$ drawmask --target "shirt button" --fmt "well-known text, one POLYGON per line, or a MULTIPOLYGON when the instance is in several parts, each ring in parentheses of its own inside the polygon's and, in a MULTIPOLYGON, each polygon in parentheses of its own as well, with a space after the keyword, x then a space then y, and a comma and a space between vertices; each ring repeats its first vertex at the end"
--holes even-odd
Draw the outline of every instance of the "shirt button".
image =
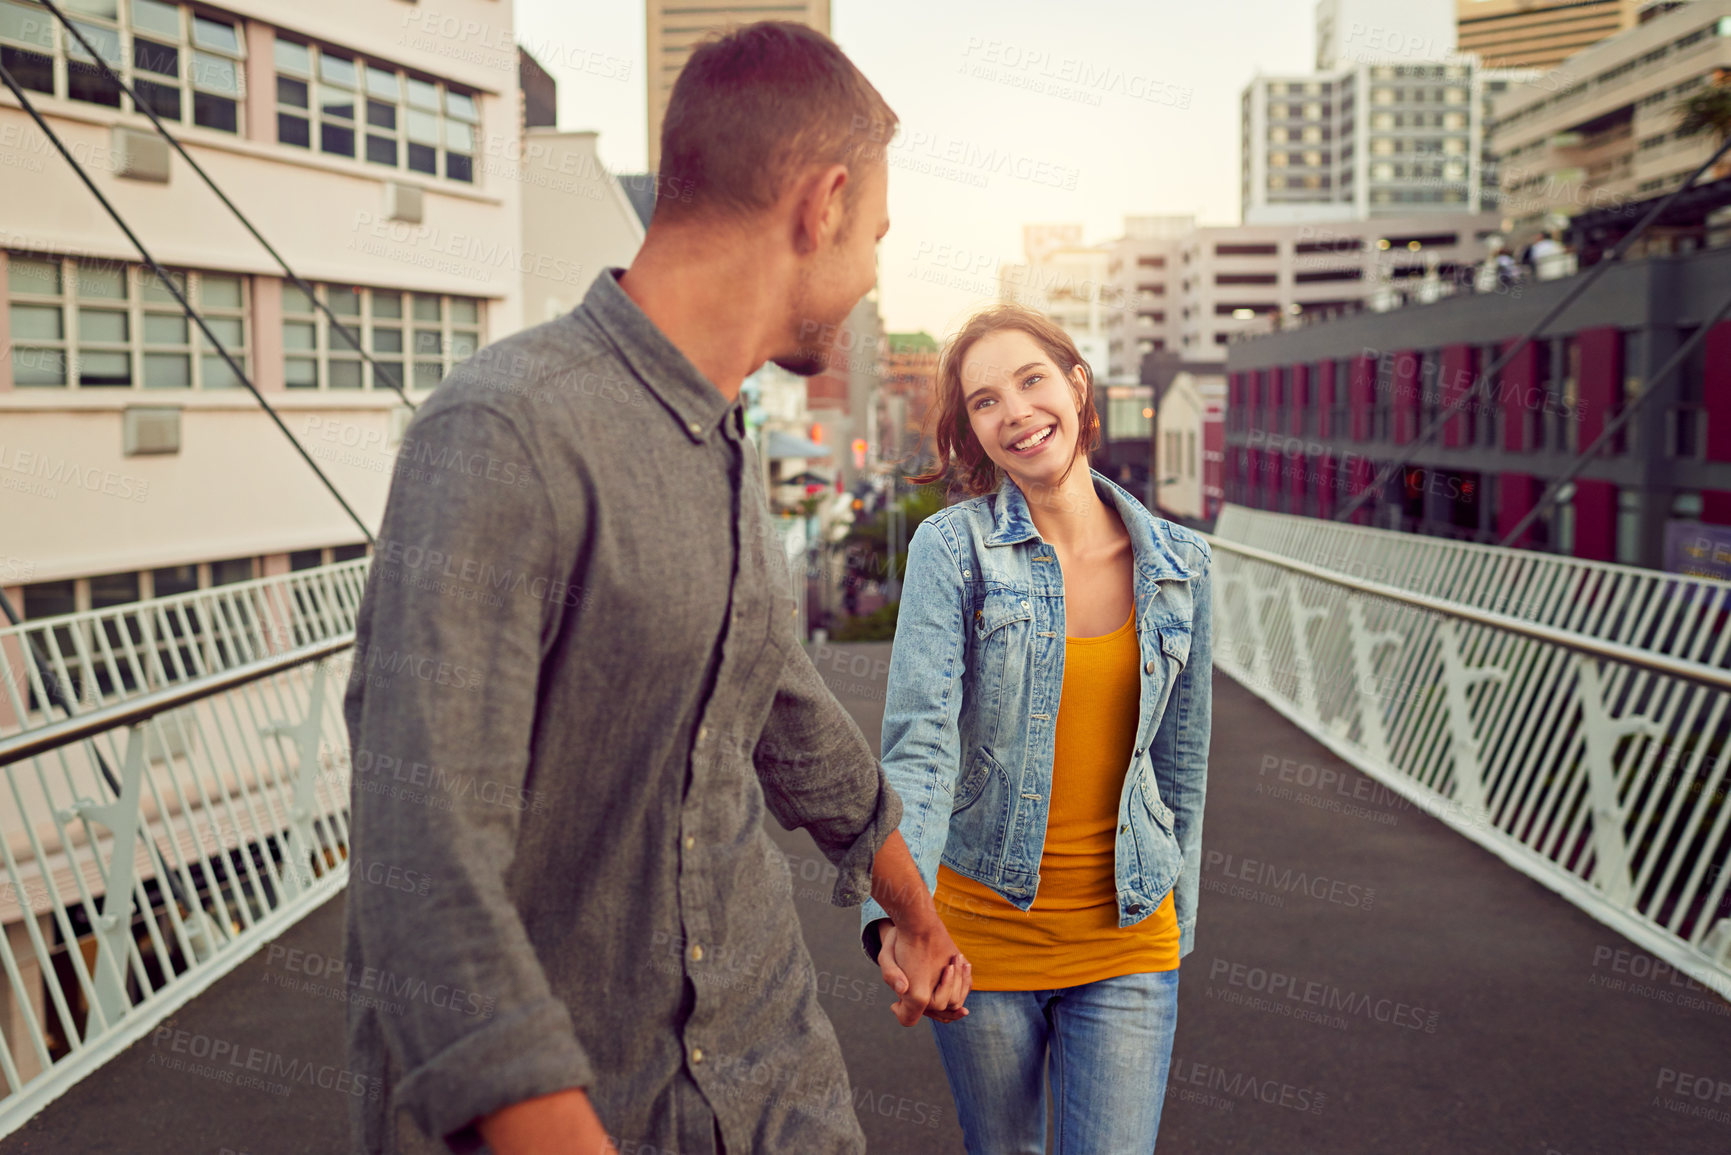
POLYGON ((703 949, 700 944, 693 944, 691 951, 691 957, 693 961, 701 961, 703 957, 703 949))
POLYGON ((1154 667, 1154 663, 1152 659, 1145 663, 1145 673, 1152 674, 1154 667))
POLYGON ((703 1061, 704 1053, 701 1047, 694 1047, 691 1052, 691 1059, 694 1064, 699 1064, 703 1061))
POLYGON ((695 847, 695 836, 687 836, 684 841, 685 849, 691 849, 695 847))
POLYGON ((688 423, 688 428, 691 433, 696 434, 701 433, 701 425, 697 422, 693 421, 688 423))
POLYGON ((697 736, 697 738, 700 743, 706 740, 708 735, 708 727, 705 725, 700 727, 697 736))

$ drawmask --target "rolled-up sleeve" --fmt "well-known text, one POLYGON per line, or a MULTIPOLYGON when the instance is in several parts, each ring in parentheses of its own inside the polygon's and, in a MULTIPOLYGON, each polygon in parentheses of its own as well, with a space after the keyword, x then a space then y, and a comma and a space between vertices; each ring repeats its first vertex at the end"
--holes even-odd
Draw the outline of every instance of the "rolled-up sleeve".
POLYGON ((483 406, 459 405, 424 413, 410 426, 401 450, 361 611, 355 662, 343 703, 352 751, 349 962, 371 977, 383 999, 403 991, 399 1013, 377 1013, 374 1021, 400 1072, 390 1107, 405 1109, 424 1131, 462 1149, 474 1145, 473 1121, 515 1102, 590 1083, 594 1074, 566 1006, 552 991, 506 885, 521 822, 536 788, 530 756, 542 662, 565 603, 582 512, 567 501, 556 511, 529 450, 510 420, 483 406))

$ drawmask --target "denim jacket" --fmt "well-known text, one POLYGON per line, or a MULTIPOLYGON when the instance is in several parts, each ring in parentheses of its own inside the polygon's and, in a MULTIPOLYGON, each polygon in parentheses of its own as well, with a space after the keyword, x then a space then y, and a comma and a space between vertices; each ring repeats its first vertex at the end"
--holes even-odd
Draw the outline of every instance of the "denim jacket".
MULTIPOLYGON (((882 738, 882 764, 904 807, 899 828, 928 888, 934 888, 938 863, 984 884, 1024 911, 1035 902, 1045 838, 1066 637, 1063 579, 1055 551, 1039 536, 1020 488, 1007 475, 996 493, 967 500, 933 514, 917 527, 911 539, 890 666, 882 738)), ((1134 560, 1133 597, 1141 665, 1139 722, 1119 804, 1114 871, 1121 928, 1149 916, 1174 888, 1182 958, 1193 946, 1200 873, 1202 823, 1211 722, 1211 635, 1210 548, 1198 534, 1155 516, 1117 484, 1091 469, 1096 492, 1115 506, 1131 538, 1134 560)), ((862 909, 863 944, 874 958, 879 944, 873 921, 889 917, 880 904, 869 900, 862 909)))

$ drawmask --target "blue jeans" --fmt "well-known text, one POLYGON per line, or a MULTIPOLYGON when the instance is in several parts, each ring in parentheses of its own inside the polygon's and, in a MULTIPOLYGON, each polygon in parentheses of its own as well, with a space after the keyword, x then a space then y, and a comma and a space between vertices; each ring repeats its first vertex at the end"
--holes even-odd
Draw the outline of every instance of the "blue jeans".
POLYGON ((973 991, 966 1000, 970 1015, 950 1024, 931 1022, 970 1155, 1044 1155, 1046 1131, 1044 1079, 1049 1050, 1056 1155, 1146 1155, 1154 1149, 1168 1077, 1176 1022, 1178 969, 1117 977, 1066 988, 1032 991, 973 991))

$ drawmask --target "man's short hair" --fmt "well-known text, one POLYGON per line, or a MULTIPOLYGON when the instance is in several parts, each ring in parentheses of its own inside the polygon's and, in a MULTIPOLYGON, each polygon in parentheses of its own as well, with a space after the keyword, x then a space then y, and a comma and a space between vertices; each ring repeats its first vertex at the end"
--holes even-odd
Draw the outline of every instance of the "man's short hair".
POLYGON ((711 214, 743 216, 769 209, 801 172, 814 165, 844 164, 856 175, 843 192, 850 209, 861 169, 882 160, 899 121, 877 90, 829 38, 809 27, 788 22, 764 21, 709 35, 692 53, 675 84, 663 122, 656 214, 669 219, 711 214))

